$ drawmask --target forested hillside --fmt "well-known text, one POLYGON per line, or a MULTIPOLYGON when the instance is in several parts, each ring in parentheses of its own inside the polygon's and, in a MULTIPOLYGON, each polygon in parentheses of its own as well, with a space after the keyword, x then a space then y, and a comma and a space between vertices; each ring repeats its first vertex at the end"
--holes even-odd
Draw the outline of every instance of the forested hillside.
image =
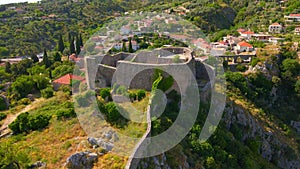
POLYGON ((172 13, 176 13, 177 10, 184 12, 183 17, 193 22, 198 26, 202 28, 205 33, 211 34, 218 30, 225 29, 229 29, 239 26, 244 26, 258 30, 261 26, 269 24, 269 20, 276 21, 280 20, 285 13, 297 12, 299 3, 297 0, 288 2, 284 11, 280 7, 279 2, 250 1, 214 1, 210 0, 192 1, 181 0, 173 1, 126 1, 116 0, 112 1, 82 0, 77 1, 67 0, 60 0, 56 1, 43 1, 37 4, 26 3, 3 5, 0 8, 0 29, 1 33, 0 42, 0 57, 28 56, 42 52, 44 48, 49 49, 55 48, 58 41, 59 35, 63 35, 65 42, 68 42, 68 34, 77 34, 82 33, 85 40, 98 29, 104 22, 117 16, 124 15, 124 11, 135 10, 142 11, 144 10, 162 12, 168 10, 172 13))

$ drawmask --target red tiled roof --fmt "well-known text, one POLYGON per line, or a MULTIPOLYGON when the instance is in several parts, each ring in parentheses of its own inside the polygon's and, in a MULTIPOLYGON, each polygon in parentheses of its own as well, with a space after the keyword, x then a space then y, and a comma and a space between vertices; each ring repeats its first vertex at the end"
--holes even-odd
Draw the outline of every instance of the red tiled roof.
POLYGON ((71 80, 75 80, 84 81, 85 79, 85 78, 78 76, 73 75, 71 74, 67 74, 53 81, 55 83, 67 85, 70 85, 71 81, 71 80))
POLYGON ((242 32, 242 34, 254 34, 254 32, 250 31, 245 31, 247 32, 242 32))
POLYGON ((238 32, 245 32, 246 30, 242 28, 241 28, 236 31, 238 32))
POLYGON ((252 48, 254 47, 250 44, 244 41, 240 42, 239 41, 238 45, 243 47, 247 47, 252 48))
POLYGON ((282 26, 280 24, 276 22, 277 23, 273 23, 272 26, 282 26))
POLYGON ((227 42, 221 41, 217 43, 224 45, 229 44, 227 42))
POLYGON ((300 17, 300 14, 291 14, 288 16, 295 17, 300 17))

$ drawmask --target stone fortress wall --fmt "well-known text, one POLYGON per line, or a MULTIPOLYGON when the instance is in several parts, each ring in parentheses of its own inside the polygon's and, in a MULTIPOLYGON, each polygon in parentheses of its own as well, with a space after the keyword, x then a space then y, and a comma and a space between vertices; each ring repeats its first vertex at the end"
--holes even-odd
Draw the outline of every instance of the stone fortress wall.
MULTIPOLYGON (((87 81, 89 89, 94 89, 98 87, 110 87, 115 82, 120 85, 129 86, 129 88, 151 90, 153 81, 153 77, 156 69, 160 69, 164 71, 164 75, 169 74, 174 78, 174 83, 171 89, 174 89, 179 92, 185 94, 190 85, 193 85, 193 78, 195 78, 198 86, 201 87, 205 87, 199 85, 202 82, 209 84, 209 79, 214 76, 215 73, 214 68, 194 58, 194 53, 189 48, 175 47, 169 47, 150 51, 143 51, 137 54, 120 53, 116 55, 104 55, 94 58, 86 58, 85 62, 87 70, 87 81), (180 55, 180 61, 174 62, 174 55, 180 55)), ((134 157, 139 157, 139 154, 146 153, 147 147, 150 144, 145 140, 151 136, 151 106, 148 106, 147 113, 147 130, 133 151, 129 158, 125 168, 128 169, 134 169, 138 168, 140 159, 134 157)))
POLYGON ((165 47, 167 48, 156 49, 152 51, 142 51, 137 54, 131 54, 122 52, 115 55, 101 55, 97 57, 90 57, 86 58, 87 78, 88 87, 91 89, 113 86, 112 81, 120 85, 124 85, 130 88, 151 90, 153 81, 153 77, 156 69, 160 69, 164 71, 163 75, 169 75, 173 76, 174 72, 178 75, 172 88, 179 91, 178 84, 176 83, 178 80, 187 81, 187 75, 182 72, 184 68, 189 67, 191 72, 197 80, 202 79, 209 80, 208 73, 207 71, 214 71, 206 68, 212 69, 204 65, 201 61, 195 60, 193 51, 188 48, 180 47, 165 47), (179 59, 175 60, 175 55, 179 59))

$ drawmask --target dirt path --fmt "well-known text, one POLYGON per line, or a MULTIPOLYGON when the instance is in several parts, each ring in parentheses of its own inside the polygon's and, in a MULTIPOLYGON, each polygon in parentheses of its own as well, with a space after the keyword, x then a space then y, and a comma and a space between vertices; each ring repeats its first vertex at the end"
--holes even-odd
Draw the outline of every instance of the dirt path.
POLYGON ((3 124, 0 128, 0 138, 4 137, 11 133, 11 131, 8 127, 10 123, 11 124, 21 113, 27 112, 33 109, 35 104, 41 100, 42 99, 36 99, 36 100, 29 105, 28 105, 23 109, 19 112, 15 114, 9 114, 5 120, 3 124))

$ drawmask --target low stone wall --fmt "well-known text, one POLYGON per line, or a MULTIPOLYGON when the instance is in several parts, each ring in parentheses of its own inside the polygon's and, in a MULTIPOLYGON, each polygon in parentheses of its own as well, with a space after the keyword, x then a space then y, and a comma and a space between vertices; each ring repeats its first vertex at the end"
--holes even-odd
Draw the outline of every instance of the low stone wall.
POLYGON ((101 64, 107 65, 110 66, 115 67, 117 66, 117 62, 120 60, 125 60, 126 58, 126 60, 133 54, 128 53, 124 53, 122 52, 120 53, 119 53, 115 55, 104 55, 103 59, 101 60, 101 64))
POLYGON ((145 143, 146 138, 151 137, 151 130, 152 126, 151 117, 151 106, 149 105, 147 109, 147 129, 145 133, 138 143, 135 147, 132 153, 128 159, 127 163, 125 167, 125 169, 137 169, 138 166, 141 159, 139 158, 134 158, 138 155, 136 154, 141 152, 139 151, 147 151, 147 143, 145 143))

